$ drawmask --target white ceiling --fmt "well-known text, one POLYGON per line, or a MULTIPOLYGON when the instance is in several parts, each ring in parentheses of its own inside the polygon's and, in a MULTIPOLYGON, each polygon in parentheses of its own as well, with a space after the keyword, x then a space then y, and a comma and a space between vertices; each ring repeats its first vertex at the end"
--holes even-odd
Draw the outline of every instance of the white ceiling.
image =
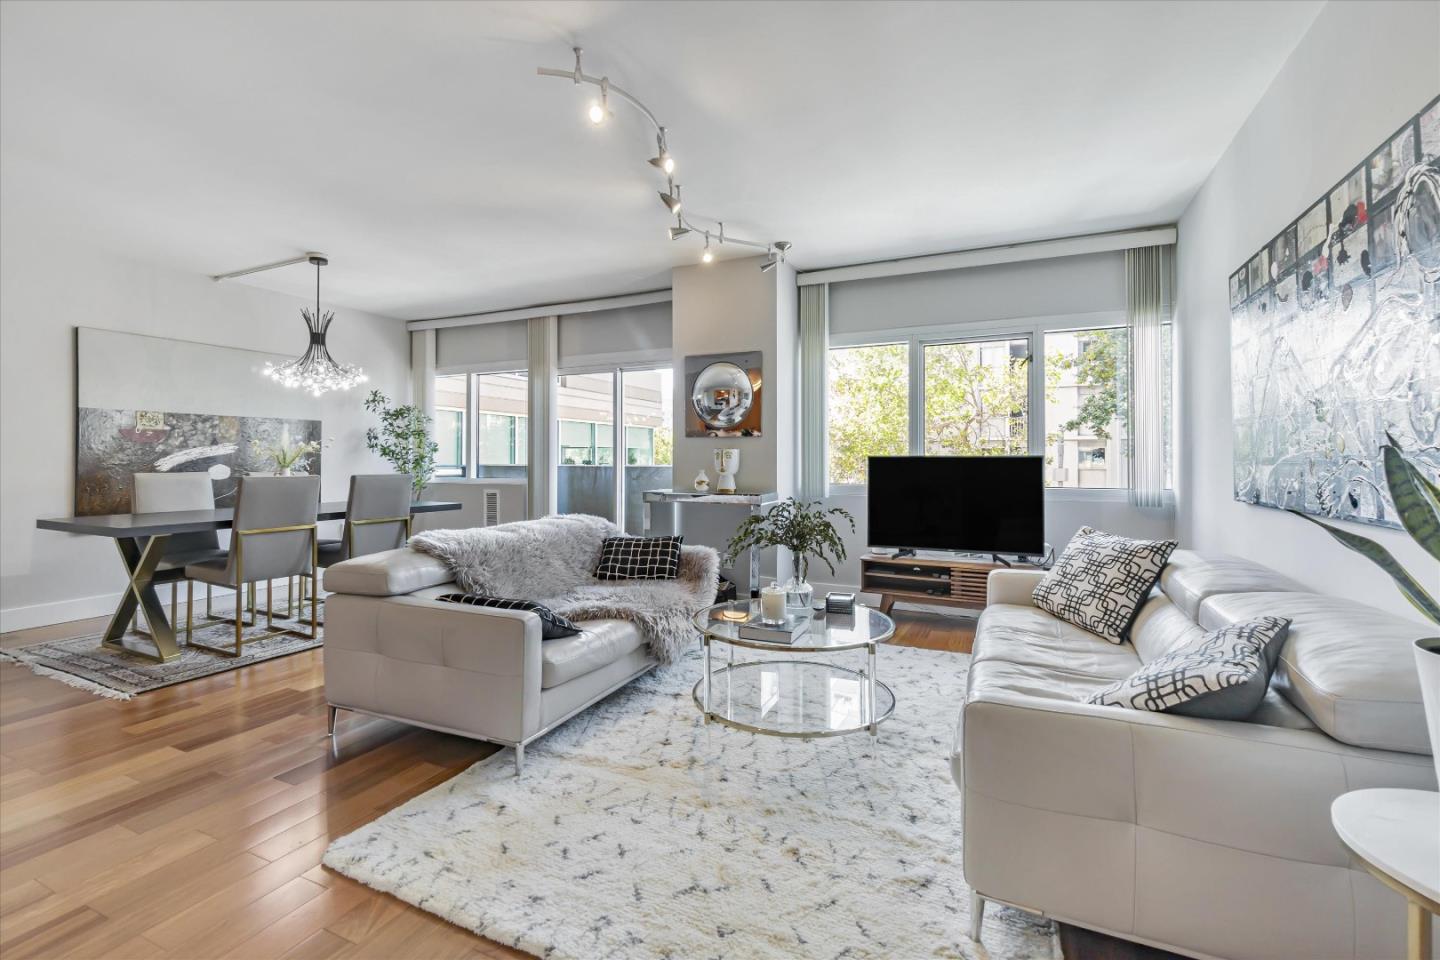
MULTIPOLYGON (((615 103, 616 121, 596 129, 582 117, 593 90, 535 76, 537 65, 570 68, 572 43, 585 46, 585 67, 639 95, 668 127, 688 210, 722 217, 735 235, 793 241, 792 263, 802 269, 1166 222, 1177 217, 1317 13, 1321 2, 818 3, 28 3, 0 5, 0 192, 6 215, 30 215, 109 248, 197 274, 223 272, 317 248, 331 256, 325 299, 405 320, 664 288, 672 266, 696 262, 699 243, 667 241, 649 131, 639 113, 615 103)), ((308 267, 293 267, 244 281, 303 295, 314 281, 308 267)))

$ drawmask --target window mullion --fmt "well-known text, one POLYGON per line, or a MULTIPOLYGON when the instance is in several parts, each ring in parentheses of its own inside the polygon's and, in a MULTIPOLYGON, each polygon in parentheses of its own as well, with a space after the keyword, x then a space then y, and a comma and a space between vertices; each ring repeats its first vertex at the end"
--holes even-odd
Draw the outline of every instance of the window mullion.
POLYGON ((923 344, 916 335, 907 339, 909 390, 908 431, 908 451, 910 455, 923 455, 925 451, 925 392, 924 387, 925 377, 923 344))

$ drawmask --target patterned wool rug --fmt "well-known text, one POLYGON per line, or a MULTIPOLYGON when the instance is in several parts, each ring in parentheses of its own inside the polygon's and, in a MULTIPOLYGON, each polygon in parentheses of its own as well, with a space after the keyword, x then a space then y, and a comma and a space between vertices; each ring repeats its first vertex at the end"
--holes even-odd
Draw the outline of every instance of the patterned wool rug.
MULTIPOLYGON (((234 658, 186 647, 183 631, 178 637, 182 656, 163 665, 140 655, 101 646, 101 634, 41 643, 0 651, 0 657, 21 663, 33 671, 103 697, 125 700, 149 691, 312 649, 323 644, 323 625, 317 639, 286 634, 252 642, 247 638, 268 634, 263 613, 258 627, 247 627, 242 657, 234 658)), ((195 638, 204 644, 225 648, 234 646, 234 626, 226 623, 209 623, 195 628, 195 638)), ((142 648, 150 644, 145 637, 129 633, 126 642, 142 648)), ((309 633, 308 619, 301 627, 301 633, 309 633)), ((276 629, 290 624, 277 618, 276 629)))
POLYGON ((551 960, 609 958, 937 958, 1055 960, 1061 951, 1051 923, 991 904, 979 944, 968 937, 968 890, 961 871, 961 804, 946 762, 968 669, 969 656, 889 646, 880 652, 880 676, 896 693, 898 708, 875 742, 864 734, 809 741, 764 737, 702 722, 690 694, 701 664, 694 654, 664 674, 643 678, 528 748, 525 776, 515 780, 510 750, 499 753, 331 845, 324 865, 493 940, 551 960))

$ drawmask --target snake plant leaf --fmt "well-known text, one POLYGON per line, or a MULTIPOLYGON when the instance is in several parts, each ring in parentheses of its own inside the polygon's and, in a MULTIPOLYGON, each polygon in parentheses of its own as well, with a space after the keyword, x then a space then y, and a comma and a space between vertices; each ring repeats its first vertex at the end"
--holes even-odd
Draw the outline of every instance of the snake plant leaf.
POLYGON ((1435 623, 1440 625, 1440 605, 1383 546, 1366 537, 1339 529, 1292 508, 1287 511, 1322 528, 1343 545, 1369 559, 1390 575, 1402 593, 1425 617, 1435 623))
POLYGON ((1440 499, 1435 496, 1427 480, 1413 463, 1409 462, 1394 445, 1384 445, 1382 450, 1387 486, 1404 529, 1431 556, 1440 561, 1440 499))

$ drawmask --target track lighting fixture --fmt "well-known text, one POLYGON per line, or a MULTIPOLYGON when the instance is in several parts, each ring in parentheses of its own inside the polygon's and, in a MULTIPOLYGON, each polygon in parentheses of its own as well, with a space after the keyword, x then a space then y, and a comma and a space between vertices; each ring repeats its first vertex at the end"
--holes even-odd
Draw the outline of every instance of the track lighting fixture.
POLYGON ((786 241, 776 241, 772 246, 769 258, 760 267, 761 271, 767 273, 774 269, 778 264, 785 262, 785 257, 792 244, 786 241))
POLYGON ((659 191, 659 196, 662 201, 670 212, 679 216, 682 205, 680 194, 680 187, 671 180, 668 182, 669 192, 663 191, 659 191))
MULTIPOLYGON (((593 124, 602 125, 611 115, 608 99, 611 93, 633 106, 649 120, 656 132, 657 154, 646 161, 667 177, 667 190, 657 192, 668 212, 676 216, 676 224, 668 229, 669 239, 674 240, 692 233, 704 233, 707 242, 701 258, 704 263, 711 263, 715 257, 709 245, 711 231, 700 226, 696 222, 720 222, 691 213, 688 217, 682 211, 680 187, 674 183, 673 176, 676 164, 668 149, 667 129, 659 123, 653 112, 634 96, 621 88, 611 84, 608 77, 584 74, 581 61, 582 49, 574 46, 574 67, 568 70, 541 67, 536 70, 539 76, 569 79, 574 85, 589 84, 600 88, 600 98, 590 103, 588 117, 593 124)), ((718 243, 731 242, 765 252, 769 255, 761 269, 767 272, 783 261, 791 244, 780 241, 769 243, 725 236, 722 222, 719 229, 718 243)))
POLYGON ((602 79, 601 88, 601 99, 591 101, 588 113, 589 120, 596 125, 602 125, 610 114, 608 103, 608 81, 602 79))
POLYGON ((668 176, 674 173, 675 165, 674 158, 668 153, 664 128, 662 127, 657 135, 657 156, 649 159, 648 163, 660 170, 668 176))

